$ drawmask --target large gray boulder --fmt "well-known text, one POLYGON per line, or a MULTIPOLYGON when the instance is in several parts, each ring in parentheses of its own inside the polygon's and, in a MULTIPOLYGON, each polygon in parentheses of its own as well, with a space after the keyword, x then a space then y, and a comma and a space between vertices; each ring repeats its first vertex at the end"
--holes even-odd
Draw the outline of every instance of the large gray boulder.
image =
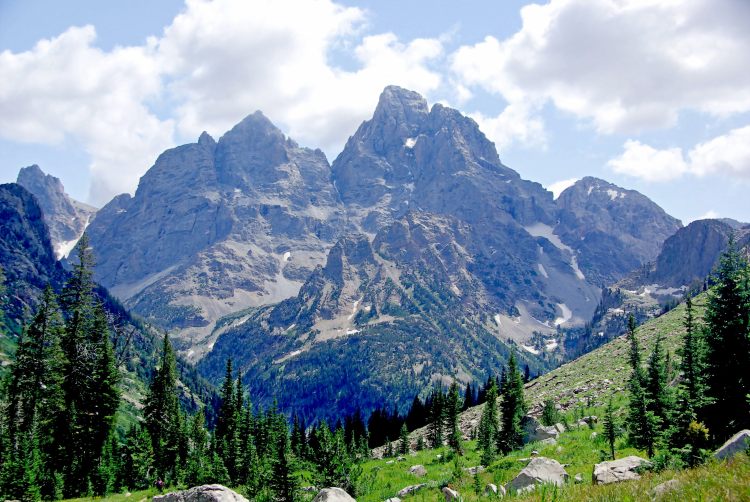
POLYGON ((714 456, 717 459, 722 460, 733 457, 737 453, 745 451, 750 447, 750 430, 745 429, 737 433, 724 443, 720 448, 715 451, 714 456))
POLYGON ((629 456, 620 459, 599 463, 594 466, 593 479, 594 484, 606 484, 630 480, 640 479, 640 475, 638 472, 638 468, 649 466, 651 463, 647 460, 637 456, 629 456))
POLYGON ((323 489, 319 492, 313 500, 313 502, 355 502, 355 499, 342 489, 337 487, 332 487, 323 489))
POLYGON ((544 457, 537 457, 532 459, 526 467, 512 480, 508 483, 507 487, 508 491, 515 491, 519 493, 523 493, 533 490, 538 484, 554 484, 560 486, 566 482, 569 476, 563 467, 558 461, 544 457))
POLYGON ((425 483, 421 483, 423 484, 411 485, 406 487, 400 490, 397 494, 397 498, 402 498, 414 493, 422 489, 428 485, 425 483))
POLYGON ((174 492, 152 498, 154 502, 249 502, 246 498, 230 489, 222 485, 216 484, 210 484, 193 487, 187 490, 174 492))
POLYGON ((422 477, 426 475, 428 473, 423 465, 419 464, 420 465, 415 465, 411 467, 410 466, 409 473, 411 474, 418 477, 422 477))

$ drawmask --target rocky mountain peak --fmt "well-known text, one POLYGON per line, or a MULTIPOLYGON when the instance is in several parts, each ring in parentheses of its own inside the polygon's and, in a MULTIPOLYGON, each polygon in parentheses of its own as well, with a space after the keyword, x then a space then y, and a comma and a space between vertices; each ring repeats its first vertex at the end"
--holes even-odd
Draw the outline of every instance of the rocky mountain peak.
POLYGON ((77 201, 68 196, 61 181, 56 177, 44 173, 37 164, 20 169, 16 183, 27 189, 37 200, 44 214, 45 222, 49 228, 50 236, 58 258, 66 257, 87 226, 90 219, 96 212, 96 208, 77 201))
POLYGON ((199 137, 198 142, 199 145, 206 147, 213 147, 217 144, 213 137, 209 135, 206 131, 203 131, 199 137))

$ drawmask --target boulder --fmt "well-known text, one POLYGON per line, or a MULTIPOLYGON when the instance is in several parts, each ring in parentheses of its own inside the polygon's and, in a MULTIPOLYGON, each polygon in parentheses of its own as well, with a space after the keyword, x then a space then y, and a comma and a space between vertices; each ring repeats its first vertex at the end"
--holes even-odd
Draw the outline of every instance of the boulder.
POLYGON ((555 429, 559 432, 557 433, 561 433, 565 432, 565 427, 564 425, 560 423, 555 423, 557 424, 554 424, 555 429))
POLYGON ((550 438, 557 438, 560 433, 556 426, 544 426, 537 420, 533 417, 529 416, 525 416, 521 421, 521 426, 524 432, 524 439, 525 443, 540 441, 550 438))
POLYGON ((409 473, 416 476, 421 477, 426 476, 427 472, 424 466, 419 464, 413 466, 409 468, 409 473))
POLYGON ((402 498, 414 493, 418 491, 427 486, 426 482, 421 484, 411 485, 406 487, 400 490, 397 494, 397 498, 402 498))
POLYGON ((313 502, 356 502, 354 498, 350 496, 347 492, 340 488, 336 487, 332 487, 323 489, 317 494, 313 500, 313 502))
POLYGON ((246 498, 230 489, 222 485, 216 484, 210 484, 193 487, 187 490, 178 491, 159 496, 152 497, 155 502, 248 502, 246 498))
POLYGON ((442 490, 446 502, 460 501, 460 496, 458 492, 448 487, 444 487, 442 490))
POLYGON ((679 487, 680 483, 677 479, 673 479, 655 486, 651 491, 651 495, 653 499, 659 499, 667 493, 676 489, 679 487))
POLYGON ((544 457, 537 457, 532 459, 526 467, 512 480, 507 485, 508 490, 520 493, 531 491, 539 484, 554 484, 559 486, 563 485, 569 476, 560 463, 555 460, 544 457))
POLYGON ((745 429, 737 433, 724 443, 720 448, 715 451, 714 456, 717 459, 722 460, 733 457, 737 453, 745 451, 750 447, 750 430, 745 429))
POLYGON ((602 462, 594 466, 593 479, 594 484, 606 484, 630 480, 639 479, 641 475, 637 472, 640 467, 645 467, 651 465, 649 461, 637 456, 629 456, 617 460, 602 462))

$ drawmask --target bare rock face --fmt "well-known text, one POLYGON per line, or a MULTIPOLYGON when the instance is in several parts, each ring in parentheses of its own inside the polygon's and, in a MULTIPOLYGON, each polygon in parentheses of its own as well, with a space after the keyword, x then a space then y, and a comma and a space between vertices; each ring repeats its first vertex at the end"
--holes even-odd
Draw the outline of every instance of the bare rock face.
POLYGON ((561 486, 566 482, 569 476, 560 463, 555 460, 544 457, 535 457, 529 463, 514 479, 509 482, 507 488, 508 490, 523 493, 534 490, 537 484, 553 484, 561 486))
POLYGON ((88 230, 97 260, 96 278, 132 309, 163 328, 177 331, 176 347, 190 359, 198 359, 208 351, 216 337, 216 321, 223 315, 250 307, 276 302, 293 295, 314 268, 324 262, 326 253, 339 233, 345 229, 338 197, 330 181, 330 168, 323 152, 300 147, 285 136, 259 111, 242 121, 217 142, 204 133, 196 143, 181 146, 163 153, 141 179, 134 197, 120 196, 104 207, 88 230))
POLYGON ((170 493, 152 498, 156 502, 248 502, 246 498, 223 485, 215 484, 194 487, 187 490, 170 493))
POLYGON ((49 229, 52 242, 58 259, 65 258, 78 240, 98 209, 73 199, 67 195, 60 180, 54 176, 46 174, 37 165, 21 168, 16 182, 34 195, 43 211, 45 221, 49 229))
POLYGON ((355 502, 355 499, 342 489, 337 487, 323 489, 317 494, 313 500, 313 502, 355 502))
POLYGON ((723 460, 732 457, 738 453, 746 451, 750 448, 750 430, 745 429, 735 434, 718 449, 714 453, 714 457, 719 460, 723 460))
POLYGON ((594 484, 606 484, 630 480, 639 479, 640 475, 637 469, 650 465, 650 461, 637 456, 629 456, 621 459, 599 463, 594 466, 593 479, 594 484))

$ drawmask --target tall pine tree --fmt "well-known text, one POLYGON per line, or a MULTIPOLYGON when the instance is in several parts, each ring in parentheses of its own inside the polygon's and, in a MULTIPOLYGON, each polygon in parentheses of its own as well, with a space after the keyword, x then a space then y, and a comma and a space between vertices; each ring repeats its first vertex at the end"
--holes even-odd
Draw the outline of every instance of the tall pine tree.
POLYGON ((498 434, 498 449, 506 454, 521 447, 523 443, 523 432, 521 426, 521 420, 526 413, 528 409, 524 396, 524 387, 523 376, 518 368, 515 354, 511 353, 506 374, 506 379, 501 392, 501 428, 498 434))

